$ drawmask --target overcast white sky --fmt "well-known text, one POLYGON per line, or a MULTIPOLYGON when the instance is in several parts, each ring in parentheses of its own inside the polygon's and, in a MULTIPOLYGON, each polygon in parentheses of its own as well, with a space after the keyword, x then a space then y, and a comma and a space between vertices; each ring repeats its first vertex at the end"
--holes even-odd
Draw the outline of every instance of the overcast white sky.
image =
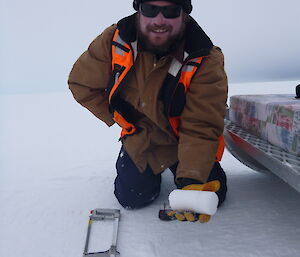
MULTIPOLYGON (((22 1, 12 0, 0 0, 0 29, 1 33, 0 56, 0 93, 24 93, 58 91, 67 91, 67 80, 68 74, 73 64, 81 53, 85 50, 90 42, 108 26, 122 18, 133 13, 132 0, 117 0, 113 1, 93 0, 66 0, 62 1, 56 0, 47 1, 31 0, 22 1)), ((254 81, 291 80, 300 78, 300 35, 299 20, 300 0, 253 0, 249 1, 231 0, 222 1, 212 0, 208 1, 192 0, 194 8, 192 15, 199 23, 211 38, 215 44, 222 48, 225 56, 225 63, 230 83, 254 81)))

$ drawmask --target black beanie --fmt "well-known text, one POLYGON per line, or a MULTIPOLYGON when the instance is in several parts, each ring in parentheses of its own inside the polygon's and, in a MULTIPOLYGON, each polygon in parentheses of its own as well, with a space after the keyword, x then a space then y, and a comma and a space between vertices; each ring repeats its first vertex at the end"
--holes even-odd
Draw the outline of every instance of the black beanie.
MULTIPOLYGON (((183 10, 184 11, 188 14, 190 14, 192 10, 192 7, 191 0, 166 0, 169 2, 175 3, 182 6, 183 10)), ((160 1, 158 0, 134 0, 133 2, 133 6, 136 11, 138 11, 139 7, 139 4, 144 2, 151 1, 160 1)))

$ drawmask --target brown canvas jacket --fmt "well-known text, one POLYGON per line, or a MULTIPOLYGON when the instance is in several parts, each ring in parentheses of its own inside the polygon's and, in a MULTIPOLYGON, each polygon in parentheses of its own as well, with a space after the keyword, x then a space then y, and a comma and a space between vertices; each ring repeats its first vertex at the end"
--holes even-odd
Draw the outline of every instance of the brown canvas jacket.
MULTIPOLYGON (((163 83, 168 71, 173 55, 166 56, 158 60, 151 52, 139 51, 135 63, 135 71, 120 92, 122 98, 133 106, 136 111, 136 126, 142 129, 139 133, 126 137, 122 142, 126 150, 142 173, 149 164, 155 174, 159 173, 179 161, 176 178, 190 178, 206 182, 215 159, 219 136, 223 133, 227 94, 227 79, 224 69, 224 59, 221 50, 214 46, 209 52, 208 56, 204 59, 193 79, 186 95, 186 104, 181 116, 179 131, 179 141, 171 130, 164 108, 164 104, 161 94, 163 83)), ((68 82, 73 95, 76 100, 109 126, 115 124, 109 111, 106 94, 106 88, 111 75, 111 41, 117 25, 113 25, 108 28, 91 43, 87 51, 82 54, 73 66, 68 82)), ((129 17, 122 21, 128 28, 128 20, 133 19, 129 17)), ((199 29, 198 24, 193 24, 188 31, 192 29, 199 29)))

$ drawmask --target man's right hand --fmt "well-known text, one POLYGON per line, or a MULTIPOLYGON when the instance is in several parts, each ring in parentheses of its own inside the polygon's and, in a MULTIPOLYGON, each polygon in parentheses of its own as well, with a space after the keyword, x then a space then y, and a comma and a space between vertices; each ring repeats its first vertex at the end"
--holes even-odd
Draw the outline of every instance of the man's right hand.
MULTIPOLYGON (((205 223, 209 221, 211 217, 211 215, 198 213, 192 212, 188 210, 186 211, 171 210, 165 213, 171 218, 169 219, 173 219, 175 218, 180 221, 188 221, 192 222, 199 221, 202 223, 205 223)), ((220 184, 219 180, 215 180, 204 184, 191 184, 184 187, 180 190, 189 190, 202 191, 217 192, 220 188, 220 184)))

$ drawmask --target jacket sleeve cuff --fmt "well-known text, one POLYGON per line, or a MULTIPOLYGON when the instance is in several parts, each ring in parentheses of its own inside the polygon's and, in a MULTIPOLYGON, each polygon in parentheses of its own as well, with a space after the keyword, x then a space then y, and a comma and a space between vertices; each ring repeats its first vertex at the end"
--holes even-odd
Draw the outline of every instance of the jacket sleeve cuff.
POLYGON ((189 178, 179 178, 175 180, 176 185, 178 189, 181 189, 186 186, 193 184, 204 184, 201 181, 189 178))

